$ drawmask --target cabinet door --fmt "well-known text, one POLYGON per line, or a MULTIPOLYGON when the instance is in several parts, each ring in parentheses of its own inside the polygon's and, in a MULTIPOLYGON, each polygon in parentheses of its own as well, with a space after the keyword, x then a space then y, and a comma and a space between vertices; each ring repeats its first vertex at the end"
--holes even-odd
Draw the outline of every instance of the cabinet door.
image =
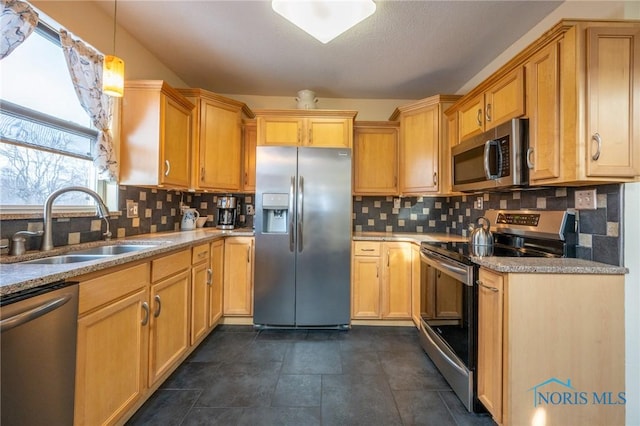
POLYGON ((224 277, 223 273, 224 261, 224 240, 216 240, 211 245, 211 278, 209 296, 209 313, 208 326, 210 329, 216 326, 219 320, 222 316, 223 308, 223 281, 224 277))
POLYGON ((457 280, 439 271, 435 271, 435 316, 439 319, 461 319, 462 317, 463 301, 462 288, 457 280))
POLYGON ((518 67, 489 88, 484 97, 485 103, 485 130, 488 130, 513 118, 521 116, 525 113, 524 80, 524 71, 523 67, 518 67))
POLYGON ((587 29, 587 137, 591 139, 586 142, 586 154, 587 176, 592 177, 606 176, 617 177, 632 177, 640 175, 640 98, 640 30, 636 28, 619 28, 597 27, 587 29))
POLYGON ((256 178, 256 157, 257 135, 257 128, 255 122, 245 124, 243 138, 243 154, 244 158, 243 171, 243 192, 255 192, 256 178))
POLYGON ((381 282, 380 257, 374 256, 353 256, 352 277, 352 287, 351 306, 353 319, 379 319, 381 316, 380 302, 381 292, 381 282))
POLYGON ((191 269, 191 309, 190 344, 193 345, 204 337, 208 333, 209 303, 209 293, 211 277, 209 244, 203 244, 192 248, 192 262, 194 263, 191 269))
POLYGON ((151 285, 151 321, 149 369, 149 383, 150 387, 167 373, 187 350, 189 345, 189 304, 190 273, 188 269, 151 285))
POLYGON ((88 425, 114 424, 134 405, 145 391, 147 359, 148 326, 144 326, 144 319, 149 320, 149 311, 142 308, 148 299, 148 292, 145 288, 80 318, 78 324, 77 359, 75 397, 75 425, 88 425))
POLYGON ((411 246, 407 243, 385 243, 384 248, 384 262, 387 264, 383 267, 385 274, 383 278, 382 297, 383 303, 382 318, 405 319, 411 319, 412 300, 411 295, 412 288, 411 275, 412 268, 411 261, 411 246))
POLYGON ((205 189, 214 189, 237 190, 241 189, 241 176, 242 154, 241 125, 240 111, 236 108, 218 103, 209 102, 202 98, 200 113, 200 151, 199 155, 200 173, 199 187, 205 189))
MULTIPOLYGON (((186 111, 183 106, 166 95, 162 95, 163 101, 161 113, 161 122, 163 137, 161 137, 161 163, 159 181, 161 184, 188 187, 189 183, 190 163, 190 139, 191 111, 186 111)), ((145 159, 139 159, 139 161, 148 161, 145 159)))
POLYGON ((411 276, 411 294, 412 318, 415 325, 419 328, 421 319, 420 310, 420 301, 421 293, 420 289, 421 283, 421 268, 420 249, 418 246, 412 245, 411 251, 412 253, 411 263, 412 267, 411 276))
POLYGON ((528 163, 530 170, 530 179, 531 183, 543 182, 549 179, 555 179, 560 177, 560 89, 559 60, 560 42, 554 42, 532 57, 526 64, 527 98, 527 113, 529 120, 529 142, 528 163))
POLYGON ((492 415, 497 424, 502 422, 503 345, 504 305, 504 284, 502 275, 481 269, 479 276, 478 327, 478 398, 492 415))
POLYGON ((468 138, 482 133, 484 130, 484 95, 481 94, 460 106, 458 110, 458 130, 459 140, 463 141, 468 138))
POLYGON ((359 128, 355 129, 354 144, 353 166, 354 174, 354 187, 353 192, 357 195, 362 194, 369 195, 373 194, 390 195, 398 193, 397 177, 398 163, 398 133, 396 128, 359 128))
POLYGON ((400 193, 408 193, 438 192, 438 186, 439 120, 439 108, 437 104, 414 113, 408 113, 401 118, 400 170, 400 193))
POLYGON ((224 256, 224 287, 223 294, 224 300, 223 309, 224 315, 243 316, 252 316, 253 310, 253 239, 244 237, 229 238, 225 241, 224 256))
POLYGON ((295 117, 257 117, 258 135, 258 145, 274 145, 295 146, 300 145, 302 137, 303 125, 303 119, 295 117))
POLYGON ((352 147, 352 120, 348 119, 312 118, 307 120, 307 133, 306 138, 303 138, 305 146, 316 147, 325 147, 348 148, 352 147))

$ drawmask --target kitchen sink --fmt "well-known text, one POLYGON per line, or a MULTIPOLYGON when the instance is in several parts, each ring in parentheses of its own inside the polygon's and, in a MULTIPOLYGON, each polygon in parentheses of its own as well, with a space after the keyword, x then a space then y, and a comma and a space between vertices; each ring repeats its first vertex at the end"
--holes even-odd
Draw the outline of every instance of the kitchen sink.
POLYGON ((62 255, 49 257, 27 261, 21 262, 21 264, 64 264, 85 262, 103 259, 109 257, 109 255, 89 254, 70 254, 66 255, 62 255))
POLYGON ((83 250, 76 251, 72 254, 77 255, 112 255, 125 254, 154 247, 157 245, 147 244, 117 244, 113 245, 110 245, 95 247, 83 250))

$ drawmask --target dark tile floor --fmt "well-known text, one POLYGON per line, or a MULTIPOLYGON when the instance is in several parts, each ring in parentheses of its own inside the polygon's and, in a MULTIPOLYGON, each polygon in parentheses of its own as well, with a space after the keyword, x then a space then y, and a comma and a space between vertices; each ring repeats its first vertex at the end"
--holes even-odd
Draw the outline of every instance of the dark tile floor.
POLYGON ((297 426, 328 425, 342 426, 355 425, 438 425, 495 425, 489 416, 469 414, 419 345, 416 328, 408 327, 370 327, 354 326, 350 331, 286 331, 268 330, 258 332, 247 326, 219 326, 207 338, 130 420, 128 425, 293 425, 297 426))

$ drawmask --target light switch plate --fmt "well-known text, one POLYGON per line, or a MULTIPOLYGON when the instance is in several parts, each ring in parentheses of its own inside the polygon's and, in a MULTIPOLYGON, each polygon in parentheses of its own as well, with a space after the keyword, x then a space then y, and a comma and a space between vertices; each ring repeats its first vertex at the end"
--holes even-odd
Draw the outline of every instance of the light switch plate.
POLYGON ((126 205, 126 217, 129 218, 136 218, 139 216, 138 207, 138 203, 131 200, 127 200, 126 205))
POLYGON ((480 196, 476 198, 474 205, 475 209, 480 210, 484 209, 483 208, 483 201, 484 201, 482 196, 480 196))
POLYGON ((589 189, 585 190, 575 190, 575 210, 593 210, 597 209, 597 198, 596 189, 589 189))
POLYGON ((253 215, 254 213, 254 206, 250 204, 246 204, 246 214, 249 215, 253 215))

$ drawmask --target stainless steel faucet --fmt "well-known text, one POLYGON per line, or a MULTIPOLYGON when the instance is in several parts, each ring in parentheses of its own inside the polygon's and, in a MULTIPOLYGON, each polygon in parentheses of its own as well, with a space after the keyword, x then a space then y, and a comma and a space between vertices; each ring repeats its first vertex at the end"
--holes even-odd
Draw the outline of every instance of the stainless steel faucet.
POLYGON ((73 186, 60 189, 50 194, 45 202, 43 215, 44 217, 44 233, 41 245, 41 251, 48 251, 53 249, 52 226, 52 206, 55 199, 62 194, 75 191, 86 193, 96 200, 98 216, 106 221, 106 231, 103 235, 107 239, 111 238, 111 233, 109 229, 109 224, 108 220, 109 214, 109 210, 99 195, 94 191, 84 187, 73 186))

